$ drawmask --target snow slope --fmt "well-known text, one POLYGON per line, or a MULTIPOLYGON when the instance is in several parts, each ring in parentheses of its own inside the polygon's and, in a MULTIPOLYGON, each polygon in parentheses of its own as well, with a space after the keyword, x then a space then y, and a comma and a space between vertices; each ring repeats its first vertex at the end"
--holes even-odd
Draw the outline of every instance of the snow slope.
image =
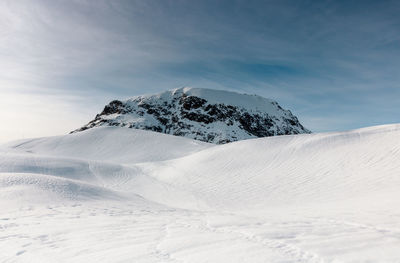
POLYGON ((60 136, 31 139, 14 142, 9 143, 3 146, 4 151, 24 152, 36 154, 63 157, 69 157, 83 159, 111 161, 121 163, 132 163, 167 160, 180 157, 214 145, 179 137, 155 133, 136 129, 123 129, 116 127, 99 127, 78 133, 60 136))
POLYGON ((188 139, 133 129, 102 127, 64 136, 44 138, 8 143, 0 148, 0 248, 0 262, 276 262, 400 262, 400 149, 400 125, 386 125, 344 132, 282 136, 247 140, 216 146, 188 139))
POLYGON ((158 179, 186 189, 208 203, 211 207, 238 209, 257 207, 265 209, 272 206, 295 205, 335 201, 347 203, 350 199, 384 193, 396 193, 400 184, 400 126, 395 125, 369 128, 342 133, 327 133, 308 135, 285 136, 248 140, 211 148, 199 152, 179 159, 170 161, 154 168, 149 168, 148 172, 158 179))

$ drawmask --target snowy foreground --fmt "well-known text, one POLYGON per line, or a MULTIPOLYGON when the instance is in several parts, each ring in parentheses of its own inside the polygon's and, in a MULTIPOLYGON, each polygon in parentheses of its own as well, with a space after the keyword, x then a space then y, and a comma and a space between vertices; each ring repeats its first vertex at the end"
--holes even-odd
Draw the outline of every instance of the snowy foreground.
POLYGON ((400 125, 385 125, 346 132, 272 137, 241 141, 217 146, 188 139, 134 129, 111 127, 94 128, 83 132, 67 135, 14 142, 0 146, 0 262, 400 262, 400 125))

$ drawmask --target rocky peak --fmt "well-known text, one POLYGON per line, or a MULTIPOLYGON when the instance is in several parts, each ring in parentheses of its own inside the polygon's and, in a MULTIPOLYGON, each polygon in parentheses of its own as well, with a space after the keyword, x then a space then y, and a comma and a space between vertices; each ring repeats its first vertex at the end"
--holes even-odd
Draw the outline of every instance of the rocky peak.
POLYGON ((289 110, 285 110, 275 101, 254 95, 241 94, 227 91, 192 88, 181 88, 163 92, 158 94, 138 96, 124 101, 116 100, 110 102, 101 113, 96 115, 95 119, 73 132, 77 132, 100 126, 117 126, 147 130, 191 138, 212 143, 221 144, 251 138, 304 133, 310 133, 289 110))

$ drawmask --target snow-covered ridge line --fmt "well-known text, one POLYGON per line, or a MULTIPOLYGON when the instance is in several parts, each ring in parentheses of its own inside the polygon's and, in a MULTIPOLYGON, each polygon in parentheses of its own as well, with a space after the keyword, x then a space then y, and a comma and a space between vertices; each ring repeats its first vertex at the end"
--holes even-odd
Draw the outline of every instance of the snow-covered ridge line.
POLYGON ((115 100, 106 105, 102 112, 86 125, 72 132, 77 132, 100 126, 116 126, 148 130, 189 138, 212 143, 221 144, 251 138, 293 134, 310 133, 289 110, 285 110, 275 101, 254 95, 241 94, 227 91, 195 88, 179 88, 152 95, 137 96, 123 101, 115 100))
POLYGON ((98 127, 81 132, 65 135, 21 140, 15 141, 0 145, 0 152, 6 152, 10 154, 24 152, 24 153, 54 156, 58 158, 63 157, 120 163, 135 163, 160 161, 182 157, 194 152, 211 147, 215 147, 215 145, 180 137, 174 136, 136 129, 123 129, 119 127, 108 127, 98 127))
POLYGON ((269 104, 277 104, 277 102, 273 100, 256 95, 242 94, 235 92, 223 90, 215 90, 211 89, 199 88, 184 87, 182 88, 178 88, 162 92, 155 94, 147 94, 136 96, 126 100, 121 100, 124 102, 132 102, 136 100, 141 99, 147 100, 149 98, 153 100, 167 100, 175 96, 181 97, 182 95, 198 97, 206 100, 210 104, 217 104, 234 105, 238 107, 243 108, 249 111, 270 111, 275 109, 269 104))

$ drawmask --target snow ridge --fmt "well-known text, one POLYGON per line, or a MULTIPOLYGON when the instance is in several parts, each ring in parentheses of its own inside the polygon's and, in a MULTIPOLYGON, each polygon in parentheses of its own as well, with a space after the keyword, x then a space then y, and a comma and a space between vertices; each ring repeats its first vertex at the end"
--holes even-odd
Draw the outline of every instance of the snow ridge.
POLYGON ((245 139, 281 135, 310 133, 289 110, 285 110, 275 101, 255 95, 242 94, 226 91, 185 87, 171 90, 156 94, 137 96, 124 101, 114 100, 105 106, 104 110, 86 125, 72 132, 78 132, 100 126, 117 126, 147 130, 184 137, 217 144, 222 144, 245 139))

